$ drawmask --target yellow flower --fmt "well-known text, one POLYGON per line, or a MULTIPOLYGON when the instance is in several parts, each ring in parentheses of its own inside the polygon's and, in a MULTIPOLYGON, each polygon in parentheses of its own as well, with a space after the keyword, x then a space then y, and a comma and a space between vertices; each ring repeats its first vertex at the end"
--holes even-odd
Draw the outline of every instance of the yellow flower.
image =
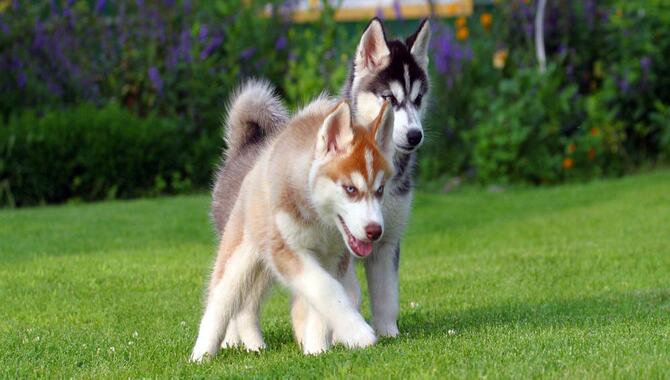
POLYGON ((508 53, 507 49, 499 49, 494 53, 493 58, 493 66, 497 69, 502 69, 505 67, 506 61, 508 57, 508 53))
POLYGON ((567 148, 567 152, 570 154, 574 153, 576 151, 576 147, 574 143, 570 143, 572 144, 569 144, 567 148))
POLYGON ((485 30, 489 31, 491 29, 492 21, 493 17, 492 14, 488 12, 485 12, 480 15, 480 22, 485 30))
POLYGON ((562 165, 564 169, 569 170, 573 168, 574 164, 574 160, 570 158, 565 158, 563 161, 562 165))
POLYGON ((4 13, 6 9, 10 6, 11 2, 10 0, 0 0, 0 13, 4 13))
POLYGON ((456 19, 455 24, 457 28, 462 28, 467 26, 467 22, 466 18, 461 16, 456 19))
POLYGON ((469 31, 467 27, 462 27, 457 30, 457 34, 456 35, 457 39, 463 41, 467 39, 469 35, 469 31))

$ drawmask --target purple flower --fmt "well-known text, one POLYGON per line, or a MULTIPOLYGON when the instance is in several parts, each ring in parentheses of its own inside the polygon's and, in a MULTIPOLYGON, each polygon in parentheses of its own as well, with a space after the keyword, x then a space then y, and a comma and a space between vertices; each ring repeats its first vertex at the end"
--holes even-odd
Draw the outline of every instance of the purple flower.
POLYGON ((210 56, 215 49, 219 47, 223 40, 222 36, 220 35, 215 35, 207 46, 203 50, 200 55, 200 60, 204 60, 210 56))
POLYGON ((27 82, 27 78, 25 73, 23 70, 19 69, 19 70, 17 73, 17 84, 20 89, 26 88, 25 87, 27 82))
POLYGON ((400 2, 399 0, 394 0, 393 5, 394 10, 396 18, 399 20, 401 20, 403 19, 400 2))
POLYGON ((375 16, 381 20, 385 19, 384 18, 384 13, 382 8, 380 7, 379 6, 376 10, 376 12, 375 16))
POLYGON ((652 59, 648 56, 644 56, 640 61, 640 65, 642 72, 642 78, 643 84, 647 84, 649 77, 652 65, 652 59))
POLYGON ((163 82, 158 70, 155 66, 152 66, 148 71, 148 75, 151 82, 154 88, 158 93, 162 93, 163 87, 163 82))
POLYGON ((19 1, 17 0, 13 0, 12 4, 15 11, 19 9, 19 1))
POLYGON ((275 46, 276 50, 280 50, 284 49, 287 45, 287 38, 284 36, 280 36, 277 40, 275 44, 275 46))
POLYGON ((3 21, 1 15, 0 18, 0 30, 1 30, 3 34, 7 35, 10 34, 11 30, 9 26, 5 23, 3 21))
POLYGON ((203 43, 207 39, 208 33, 208 29, 207 25, 202 25, 200 28, 198 39, 199 39, 199 42, 203 43))
POLYGON ((620 91, 624 94, 626 94, 629 92, 630 88, 630 82, 624 77, 620 77, 622 78, 617 79, 617 86, 620 91))
POLYGON ((596 1, 594 0, 585 0, 584 5, 584 10, 587 23, 589 27, 593 27, 597 14, 596 1))
POLYGON ((640 65, 643 71, 644 72, 648 73, 652 65, 652 61, 650 57, 648 56, 644 56, 640 61, 640 65))
POLYGON ((191 46, 190 35, 189 31, 185 29, 181 32, 179 40, 179 44, 177 46, 173 51, 173 58, 177 63, 180 59, 186 62, 191 62, 191 46))
POLYGON ((254 47, 249 47, 241 52, 240 54, 240 58, 244 60, 249 60, 254 54, 256 50, 254 47))
POLYGON ((63 94, 63 91, 61 86, 51 81, 47 81, 47 87, 50 92, 54 95, 60 98, 63 94))
POLYGON ((106 2, 106 0, 97 0, 96 3, 95 8, 94 8, 96 13, 101 13, 104 9, 106 2))
POLYGON ((447 76, 447 82, 451 85, 461 74, 464 63, 472 59, 472 51, 469 47, 465 47, 457 42, 451 30, 444 28, 435 28, 435 32, 436 38, 433 39, 432 45, 435 64, 437 69, 440 74, 447 76))

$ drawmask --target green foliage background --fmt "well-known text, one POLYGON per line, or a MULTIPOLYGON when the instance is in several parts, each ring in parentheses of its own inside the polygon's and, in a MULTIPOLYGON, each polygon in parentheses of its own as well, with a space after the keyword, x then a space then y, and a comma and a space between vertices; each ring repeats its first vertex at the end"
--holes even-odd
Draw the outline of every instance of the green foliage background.
MULTIPOLYGON (((0 205, 13 206, 115 197, 134 197, 207 188, 223 147, 221 121, 229 92, 247 77, 265 77, 274 83, 290 108, 297 108, 325 90, 337 94, 344 83, 351 55, 365 23, 335 23, 333 8, 328 6, 317 23, 293 24, 289 20, 290 3, 275 1, 270 8, 260 1, 199 1, 113 2, 80 0, 72 1, 3 2, 0 19, 0 205)), ((432 21, 431 72, 431 101, 424 124, 429 140, 420 152, 419 179, 428 183, 456 176, 467 182, 502 184, 517 183, 548 184, 628 173, 642 167, 664 165, 670 158, 670 20, 670 4, 660 0, 549 1, 544 23, 549 69, 540 74, 534 53, 533 24, 536 1, 517 0, 476 7, 472 17, 432 21)), ((388 37, 406 36, 418 23, 400 18, 386 23, 388 37)))

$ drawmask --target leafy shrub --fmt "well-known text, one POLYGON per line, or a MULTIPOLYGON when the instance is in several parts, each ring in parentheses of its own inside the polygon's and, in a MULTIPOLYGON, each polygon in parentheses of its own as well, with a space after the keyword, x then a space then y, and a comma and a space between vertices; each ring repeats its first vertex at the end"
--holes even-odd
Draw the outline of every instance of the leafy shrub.
POLYGON ((318 30, 309 26, 292 28, 288 33, 292 47, 287 64, 287 71, 282 84, 284 91, 289 102, 294 105, 306 103, 315 96, 324 91, 334 94, 338 93, 345 80, 348 69, 349 55, 353 56, 358 36, 350 36, 335 22, 333 15, 335 10, 327 2, 323 2, 324 8, 320 18, 318 30))
MULTIPOLYGON (((277 5, 270 17, 258 17, 268 2, 237 0, 193 1, 63 1, 12 2, 0 15, 0 75, 0 117, 7 119, 14 112, 31 108, 50 109, 89 103, 100 106, 113 101, 141 116, 154 112, 176 120, 192 140, 209 139, 213 144, 202 144, 210 158, 216 156, 220 148, 220 119, 228 93, 243 77, 263 76, 278 84, 283 77, 288 51, 286 35, 288 25, 281 14, 285 7, 277 5)), ((209 182, 208 170, 203 178, 193 179, 202 187, 209 182)))
POLYGON ((627 0, 547 2, 544 29, 547 58, 552 69, 543 75, 539 74, 534 42, 536 1, 515 0, 480 9, 474 17, 451 20, 435 29, 433 41, 433 107, 428 114, 429 144, 422 152, 420 166, 422 179, 428 179, 450 175, 464 175, 482 182, 514 182, 549 183, 573 179, 586 179, 604 175, 619 175, 640 166, 667 158, 668 124, 666 104, 670 104, 670 63, 665 57, 670 56, 670 3, 662 0, 627 0))
POLYGON ((6 125, 0 125, 0 205, 30 205, 51 202, 62 202, 69 199, 95 200, 113 197, 124 198, 188 190, 191 184, 189 179, 195 165, 211 165, 193 158, 184 134, 173 120, 157 117, 151 114, 142 119, 117 105, 111 104, 101 109, 91 105, 83 105, 69 110, 51 111, 41 116, 31 111, 12 117, 6 125))
POLYGON ((486 182, 507 183, 515 181, 531 181, 537 183, 555 182, 561 178, 561 165, 562 137, 565 133, 564 127, 569 124, 576 86, 561 87, 564 82, 559 72, 553 67, 542 75, 535 68, 519 70, 513 78, 502 80, 495 93, 476 97, 481 102, 474 117, 476 125, 469 136, 474 147, 473 160, 479 180, 486 182))

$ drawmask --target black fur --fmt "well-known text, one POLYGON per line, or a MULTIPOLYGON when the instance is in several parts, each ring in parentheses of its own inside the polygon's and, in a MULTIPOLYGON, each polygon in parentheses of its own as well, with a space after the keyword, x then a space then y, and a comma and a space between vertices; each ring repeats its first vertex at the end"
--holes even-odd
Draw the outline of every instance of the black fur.
POLYGON ((398 272, 400 260, 400 243, 398 240, 398 244, 396 246, 394 254, 394 259, 393 264, 394 262, 394 268, 396 272, 398 272))
MULTIPOLYGON (((390 52, 390 64, 381 71, 359 91, 368 91, 381 96, 391 93, 389 86, 392 81, 397 81, 405 84, 405 65, 408 69, 410 84, 418 80, 421 84, 420 96, 415 106, 420 107, 421 98, 429 91, 427 74, 418 64, 410 52, 411 48, 427 20, 425 19, 413 34, 404 41, 398 40, 388 40, 384 30, 384 38, 390 52)), ((398 195, 404 195, 409 193, 413 186, 412 176, 417 153, 408 154, 396 151, 394 159, 394 163, 396 174, 392 179, 389 188, 392 193, 398 195)), ((352 104, 356 104, 352 98, 352 91, 355 69, 355 58, 351 64, 348 79, 341 95, 352 104)), ((404 106, 406 101, 411 101, 406 95, 401 103, 393 105, 396 109, 404 106)), ((372 22, 381 20, 374 18, 366 28, 367 29, 372 22)))

